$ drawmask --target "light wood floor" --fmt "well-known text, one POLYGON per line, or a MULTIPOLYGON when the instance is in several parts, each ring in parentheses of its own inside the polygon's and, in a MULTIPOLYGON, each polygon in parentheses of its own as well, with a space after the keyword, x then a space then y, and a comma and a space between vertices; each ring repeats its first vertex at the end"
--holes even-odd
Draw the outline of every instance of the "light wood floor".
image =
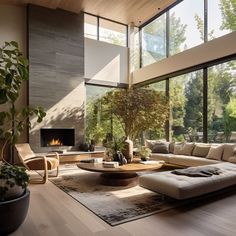
POLYGON ((213 197, 210 201, 200 202, 166 212, 154 215, 138 220, 123 224, 118 226, 112 227, 107 224, 75 200, 48 181, 46 184, 30 185, 29 188, 31 192, 30 206, 28 214, 26 219, 22 226, 15 232, 11 235, 18 236, 40 236, 76 236, 129 236, 133 235, 138 236, 179 236, 196 236, 194 235, 205 236, 207 235, 212 236, 231 236, 236 235, 236 192, 227 193, 222 197, 213 197))

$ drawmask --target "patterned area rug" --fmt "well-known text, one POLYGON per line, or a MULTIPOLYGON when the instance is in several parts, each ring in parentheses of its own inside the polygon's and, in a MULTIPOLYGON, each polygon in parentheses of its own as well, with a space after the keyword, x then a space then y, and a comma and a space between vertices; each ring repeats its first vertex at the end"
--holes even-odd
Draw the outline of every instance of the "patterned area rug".
POLYGON ((99 183, 100 180, 99 173, 88 172, 80 169, 75 165, 66 165, 60 168, 60 176, 56 178, 50 178, 51 182, 75 199, 99 217, 110 225, 114 226, 144 217, 170 209, 179 205, 178 201, 166 198, 164 200, 161 195, 157 194, 138 186, 132 187, 122 187, 104 186, 99 183))

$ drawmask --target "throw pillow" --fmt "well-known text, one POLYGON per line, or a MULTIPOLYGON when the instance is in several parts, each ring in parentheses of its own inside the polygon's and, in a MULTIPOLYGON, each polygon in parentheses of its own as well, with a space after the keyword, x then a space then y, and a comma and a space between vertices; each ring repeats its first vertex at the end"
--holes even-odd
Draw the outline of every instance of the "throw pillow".
POLYGON ((192 154, 193 156, 202 157, 206 157, 208 153, 211 146, 206 144, 207 145, 201 144, 195 144, 195 146, 192 154))
POLYGON ((230 157, 229 157, 228 161, 231 163, 235 163, 236 165, 236 157, 234 156, 230 157))
POLYGON ((184 144, 185 143, 179 142, 181 143, 175 143, 174 145, 174 149, 173 154, 177 155, 178 154, 179 154, 180 149, 181 149, 184 144))
POLYGON ((224 144, 223 149, 223 153, 222 160, 227 161, 228 161, 230 157, 234 156, 234 149, 236 148, 236 144, 224 144))
POLYGON ((152 152, 155 153, 161 153, 168 154, 169 152, 169 142, 158 142, 160 143, 156 143, 153 147, 152 152))
POLYGON ((191 156, 193 150, 195 145, 194 143, 186 143, 180 148, 182 149, 180 149, 178 154, 183 155, 191 156))
POLYGON ((210 150, 209 151, 207 156, 206 157, 206 158, 211 159, 217 160, 221 160, 222 155, 223 151, 223 145, 219 145, 217 146, 211 146, 210 150))
POLYGON ((157 140, 150 140, 146 139, 145 142, 145 146, 151 149, 152 150, 154 145, 159 141, 157 140))

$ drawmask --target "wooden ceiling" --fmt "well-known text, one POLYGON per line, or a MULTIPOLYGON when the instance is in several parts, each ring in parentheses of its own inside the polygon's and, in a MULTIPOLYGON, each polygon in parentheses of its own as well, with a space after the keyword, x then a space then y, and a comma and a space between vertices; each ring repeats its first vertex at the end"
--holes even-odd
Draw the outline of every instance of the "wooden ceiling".
POLYGON ((0 3, 5 4, 12 4, 17 5, 30 3, 54 9, 59 8, 69 11, 77 13, 82 11, 96 15, 126 24, 130 24, 132 22, 137 26, 142 24, 149 19, 176 1, 177 0, 0 0, 0 3))

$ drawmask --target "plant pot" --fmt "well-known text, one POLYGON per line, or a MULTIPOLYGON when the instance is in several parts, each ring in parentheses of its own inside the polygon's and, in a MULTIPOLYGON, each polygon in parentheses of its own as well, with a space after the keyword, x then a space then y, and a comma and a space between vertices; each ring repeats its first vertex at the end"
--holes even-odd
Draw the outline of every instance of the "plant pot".
POLYGON ((23 222, 24 221, 28 211, 30 196, 30 191, 26 190, 24 194, 20 197, 7 201, 0 202, 0 235, 6 235, 10 233, 15 231, 23 222))

